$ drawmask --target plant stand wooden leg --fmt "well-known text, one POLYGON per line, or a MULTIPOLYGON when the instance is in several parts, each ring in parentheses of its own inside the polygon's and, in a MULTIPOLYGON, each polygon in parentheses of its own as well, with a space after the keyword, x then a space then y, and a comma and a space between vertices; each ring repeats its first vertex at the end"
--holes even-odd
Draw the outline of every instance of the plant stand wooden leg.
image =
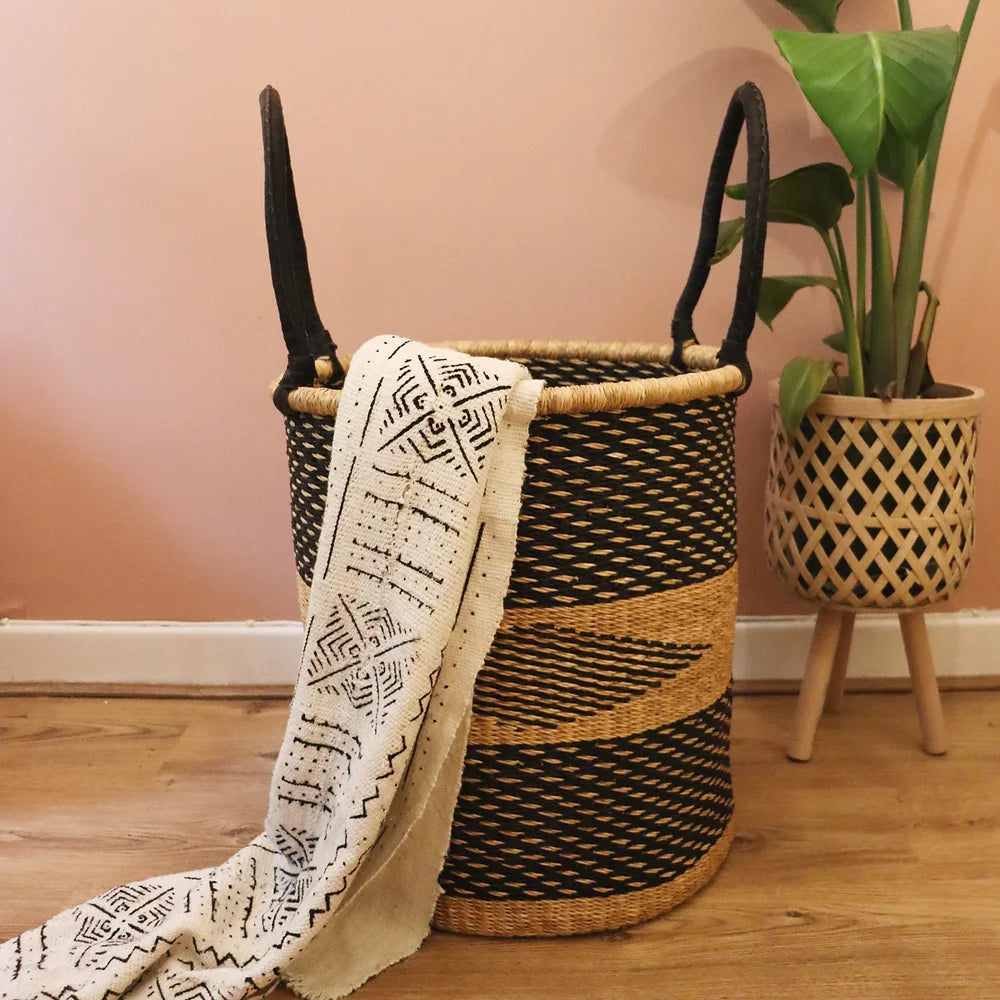
POLYGON ((938 686, 923 612, 908 612, 898 616, 919 717, 923 748, 928 754, 941 755, 947 752, 947 736, 938 686))
POLYGON ((845 684, 856 616, 854 612, 842 612, 841 617, 841 625, 838 643, 836 648, 831 675, 827 690, 824 710, 836 714, 842 710, 845 684))
POLYGON ((791 736, 787 748, 788 757, 797 761, 807 761, 811 758, 816 730, 821 715, 834 660, 842 631, 843 612, 822 607, 817 615, 806 668, 797 702, 791 736))

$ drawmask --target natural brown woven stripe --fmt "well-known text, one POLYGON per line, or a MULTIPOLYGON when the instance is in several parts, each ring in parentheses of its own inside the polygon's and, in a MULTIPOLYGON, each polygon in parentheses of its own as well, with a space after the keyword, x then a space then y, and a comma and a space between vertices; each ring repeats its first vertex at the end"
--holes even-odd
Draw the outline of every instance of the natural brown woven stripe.
POLYGON ((568 625, 589 631, 620 634, 634 638, 662 640, 681 637, 684 642, 715 642, 718 638, 718 621, 732 614, 732 601, 737 593, 737 566, 733 566, 709 580, 670 590, 629 599, 592 605, 559 605, 551 607, 519 607, 505 610, 503 625, 529 625, 544 621, 557 625, 568 625))
POLYGON ((433 926, 440 930, 488 936, 509 937, 523 936, 548 937, 582 934, 615 929, 654 918, 683 902, 705 885, 717 872, 730 850, 734 829, 731 821, 723 835, 691 868, 675 879, 657 887, 609 897, 545 901, 477 901, 459 897, 443 896, 438 901, 433 920, 433 926))
MULTIPOLYGON (((468 742, 475 745, 544 744, 609 739, 661 726, 695 713, 716 701, 725 691, 731 680, 733 644, 733 616, 737 587, 737 569, 735 565, 726 572, 706 582, 633 599, 590 606, 510 609, 505 613, 498 635, 506 630, 542 622, 580 632, 708 647, 699 654, 696 664, 641 695, 616 706, 561 724, 556 728, 533 725, 527 721, 504 721, 474 711, 468 742)), ((544 653, 540 654, 538 667, 545 672, 544 653)), ((500 669, 511 670, 500 655, 500 669)))
POLYGON ((311 588, 298 575, 296 578, 298 598, 300 613, 300 620, 305 623, 306 620, 311 588))
MULTIPOLYGON (((506 610, 500 629, 544 623, 594 633, 664 641, 676 639, 685 644, 704 644, 710 647, 701 654, 696 669, 681 671, 668 682, 620 706, 552 728, 544 728, 522 722, 504 722, 474 712, 468 741, 475 745, 536 744, 613 738, 669 723, 699 711, 719 698, 730 682, 733 650, 733 616, 739 576, 735 565, 726 572, 706 582, 637 598, 591 606, 560 606, 552 608, 514 608, 506 610)), ((303 620, 309 597, 309 587, 298 577, 299 602, 303 620)))
MULTIPOLYGON (((480 340, 442 341, 435 345, 473 355, 505 358, 574 359, 625 361, 644 361, 667 364, 672 362, 674 348, 672 343, 631 342, 627 341, 547 340, 522 339, 518 340, 480 340)), ((717 368, 718 348, 711 345, 690 343, 683 348, 683 360, 689 368, 707 370, 717 368)), ((351 355, 345 354, 340 358, 345 372, 350 367, 351 355)))
MULTIPOLYGON (((590 360, 645 361, 667 364, 671 362, 674 349, 672 343, 656 343, 616 341, 558 340, 523 340, 468 340, 443 342, 442 346, 476 356, 552 359, 580 358, 590 360)), ((718 349, 709 345, 691 344, 684 349, 684 360, 689 367, 707 369, 716 367, 718 349)))

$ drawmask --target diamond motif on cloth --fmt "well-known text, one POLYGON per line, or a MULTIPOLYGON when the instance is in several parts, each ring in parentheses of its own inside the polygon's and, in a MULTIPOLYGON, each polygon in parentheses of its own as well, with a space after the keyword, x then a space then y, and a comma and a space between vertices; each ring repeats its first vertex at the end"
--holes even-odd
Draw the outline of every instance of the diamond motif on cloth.
POLYGON ((307 684, 325 693, 344 695, 354 708, 363 710, 377 730, 394 704, 411 670, 416 635, 398 624, 387 610, 339 594, 325 629, 317 638, 307 666, 307 684))
POLYGON ((175 889, 154 883, 119 886, 102 894, 85 904, 74 940, 82 944, 124 944, 140 938, 161 924, 173 907, 175 889))
POLYGON ((399 384, 393 392, 382 425, 382 441, 378 450, 415 454, 426 464, 440 461, 457 469, 462 477, 470 475, 478 480, 489 448, 496 436, 510 385, 503 382, 498 374, 470 362, 461 362, 431 355, 419 355, 401 363, 399 384))

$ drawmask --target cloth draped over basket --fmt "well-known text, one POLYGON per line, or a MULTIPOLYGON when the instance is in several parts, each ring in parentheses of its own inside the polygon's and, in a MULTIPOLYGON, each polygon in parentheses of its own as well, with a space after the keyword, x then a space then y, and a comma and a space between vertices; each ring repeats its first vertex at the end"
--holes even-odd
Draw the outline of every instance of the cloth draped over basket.
POLYGON ((470 357, 388 336, 368 343, 353 361, 331 452, 326 513, 320 536, 299 672, 285 737, 275 768, 264 832, 226 861, 210 868, 115 887, 0 946, 0 1000, 109 1000, 238 1000, 261 995, 281 978, 306 997, 328 999, 346 995, 376 972, 414 951, 429 931, 461 771, 473 686, 500 619, 514 551, 527 430, 542 386, 518 363, 470 357))
MULTIPOLYGON (((713 875, 726 856, 732 837, 732 792, 729 753, 731 665, 737 589, 734 424, 737 397, 751 381, 746 352, 760 286, 767 219, 768 140, 763 100, 749 82, 732 95, 711 163, 694 260, 674 313, 671 345, 516 340, 448 343, 467 354, 514 359, 546 382, 529 435, 517 547, 501 625, 476 684, 469 741, 434 922, 441 929, 488 935, 559 935, 611 929, 654 916, 687 898, 713 875), (746 224, 732 321, 718 349, 697 343, 692 316, 708 277, 717 241, 724 189, 743 126, 747 135, 746 224)), ((324 474, 343 403, 338 387, 343 368, 314 304, 280 101, 271 87, 261 95, 267 175, 266 211, 273 277, 289 363, 272 395, 285 417, 296 563, 303 608, 312 584, 326 493, 324 474)))

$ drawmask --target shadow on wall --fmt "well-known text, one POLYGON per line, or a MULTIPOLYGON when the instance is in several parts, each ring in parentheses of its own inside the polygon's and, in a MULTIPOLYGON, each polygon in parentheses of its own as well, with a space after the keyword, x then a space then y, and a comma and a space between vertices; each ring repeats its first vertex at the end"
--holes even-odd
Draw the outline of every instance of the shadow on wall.
MULTIPOLYGON (((769 102, 772 177, 818 160, 843 160, 835 141, 819 126, 781 60, 751 49, 737 48, 711 51, 676 67, 629 102, 606 127, 595 154, 600 167, 641 195, 689 207, 691 220, 682 233, 674 234, 681 244, 684 271, 697 238, 697 222, 712 153, 726 108, 735 88, 746 79, 755 80, 769 102), (792 103, 777 97, 787 92, 796 96, 792 103)), ((837 320, 834 305, 816 294, 806 324, 786 324, 779 338, 757 337, 751 361, 766 379, 800 348, 812 350, 819 337, 834 330, 837 320)), ((824 273, 830 264, 817 235, 801 226, 771 226, 765 273, 824 273)), ((731 301, 725 289, 735 289, 738 253, 720 265, 719 292, 710 292, 704 305, 711 311, 713 302, 724 303, 727 314, 731 301)), ((736 154, 730 178, 735 182, 745 178, 745 154, 741 148, 736 154)), ((741 214, 741 204, 727 200, 723 208, 724 219, 741 214)), ((719 341, 723 330, 703 337, 706 342, 719 341)), ((679 292, 684 274, 677 274, 673 283, 679 292)), ((808 294, 800 297, 799 305, 811 300, 808 294)))
MULTIPOLYGON (((626 105, 605 130, 597 150, 597 160, 606 171, 643 195, 691 207, 690 229, 678 235, 686 255, 694 250, 701 202, 717 135, 734 89, 747 78, 757 83, 768 102, 772 177, 816 161, 844 159, 835 142, 816 121, 780 58, 740 48, 713 51, 676 67, 626 105), (794 95, 792 103, 783 99, 788 92, 794 95)), ((830 263, 816 234, 802 226, 770 226, 765 273, 826 273, 830 263)), ((786 324, 770 349, 757 342, 752 360, 763 374, 776 370, 800 348, 812 350, 818 341, 816 303, 821 303, 819 317, 829 318, 819 337, 834 330, 837 318, 833 302, 820 294, 799 296, 798 306, 810 301, 814 308, 802 314, 814 321, 804 325, 786 324)), ((723 288, 735 288, 739 254, 734 254, 717 268, 725 275, 717 280, 723 288)), ((732 166, 731 181, 745 179, 745 154, 741 144, 732 166)), ((723 219, 741 215, 741 203, 728 200, 723 205, 723 219)), ((729 302, 720 291, 718 301, 729 302)), ((678 292, 683 275, 677 275, 678 292)))
MULTIPOLYGON (((990 136, 1000 134, 1000 84, 995 84, 991 90, 978 121, 971 142, 968 147, 955 187, 956 191, 947 219, 944 224, 938 263, 937 283, 939 287, 946 284, 947 276, 961 221, 965 215, 969 193, 972 188, 975 171, 990 136)), ((983 235, 993 236, 996 221, 987 213, 982 214, 983 235)), ((995 276, 991 273, 988 277, 989 284, 993 283, 995 276)))
MULTIPOLYGON (((683 233, 674 234, 684 248, 683 265, 686 269, 697 238, 697 223, 714 143, 732 92, 747 78, 756 82, 768 103, 772 177, 816 161, 844 162, 839 147, 814 116, 780 56, 746 48, 712 50, 679 65, 636 96, 610 121, 597 147, 596 158, 603 170, 644 197, 687 207, 691 213, 683 233)), ((755 602, 763 602, 771 613, 801 613, 809 607, 780 585, 765 565, 762 526, 762 500, 767 469, 770 416, 766 385, 793 355, 817 351, 822 336, 838 328, 836 310, 832 301, 819 294, 800 296, 774 334, 758 322, 748 353, 756 378, 738 414, 739 545, 742 571, 741 610, 760 611, 755 602)), ((830 263, 816 234, 804 227, 783 225, 769 228, 765 273, 827 273, 830 263)), ((695 326, 703 342, 718 344, 724 337, 736 285, 739 254, 734 254, 717 268, 720 272, 707 293, 695 326)), ((781 8, 767 0, 750 4, 756 14, 771 27, 796 28, 795 18, 783 22, 781 8)), ((737 181, 745 177, 745 154, 741 148, 736 155, 730 179, 737 181)), ((740 204, 729 201, 723 207, 723 218, 740 215, 740 204)), ((684 275, 676 274, 671 283, 679 290, 684 275)))
MULTIPOLYGON (((835 157, 838 151, 832 140, 817 128, 803 99, 795 103, 793 110, 787 111, 770 97, 794 89, 795 83, 777 55, 773 57, 752 49, 733 48, 709 51, 675 67, 628 103, 607 126, 597 148, 597 160, 604 170, 639 193, 676 203, 692 203, 704 190, 712 149, 733 91, 747 79, 756 83, 769 103, 769 128, 771 135, 772 174, 776 175, 809 162, 835 157)), ((744 178, 739 151, 734 166, 734 179, 744 178)))
MULTIPOLYGON (((109 462, 102 462, 70 428, 52 421, 52 413, 38 407, 27 416, 0 411, 0 424, 4 429, 7 475, 4 483, 6 516, 0 530, 0 548, 5 563, 18 567, 18 593, 3 593, 5 604, 21 608, 28 618, 214 620, 217 608, 259 607, 261 584, 252 572, 234 572, 231 564, 213 564, 213 551, 196 551, 200 536, 183 535, 183 517, 173 526, 163 517, 156 497, 140 491, 109 462)), ((290 554, 287 565, 289 608, 294 605, 294 569, 290 554)), ((206 518, 217 515, 216 507, 206 508, 206 518)), ((221 547, 232 548, 231 538, 221 547)))
MULTIPOLYGON (((897 0, 866 0, 865 3, 846 4, 839 12, 837 19, 838 30, 843 32, 878 31, 896 30, 899 26, 897 0)), ((768 29, 787 30, 804 30, 802 25, 796 17, 779 6, 777 0, 744 0, 745 5, 768 29)))

